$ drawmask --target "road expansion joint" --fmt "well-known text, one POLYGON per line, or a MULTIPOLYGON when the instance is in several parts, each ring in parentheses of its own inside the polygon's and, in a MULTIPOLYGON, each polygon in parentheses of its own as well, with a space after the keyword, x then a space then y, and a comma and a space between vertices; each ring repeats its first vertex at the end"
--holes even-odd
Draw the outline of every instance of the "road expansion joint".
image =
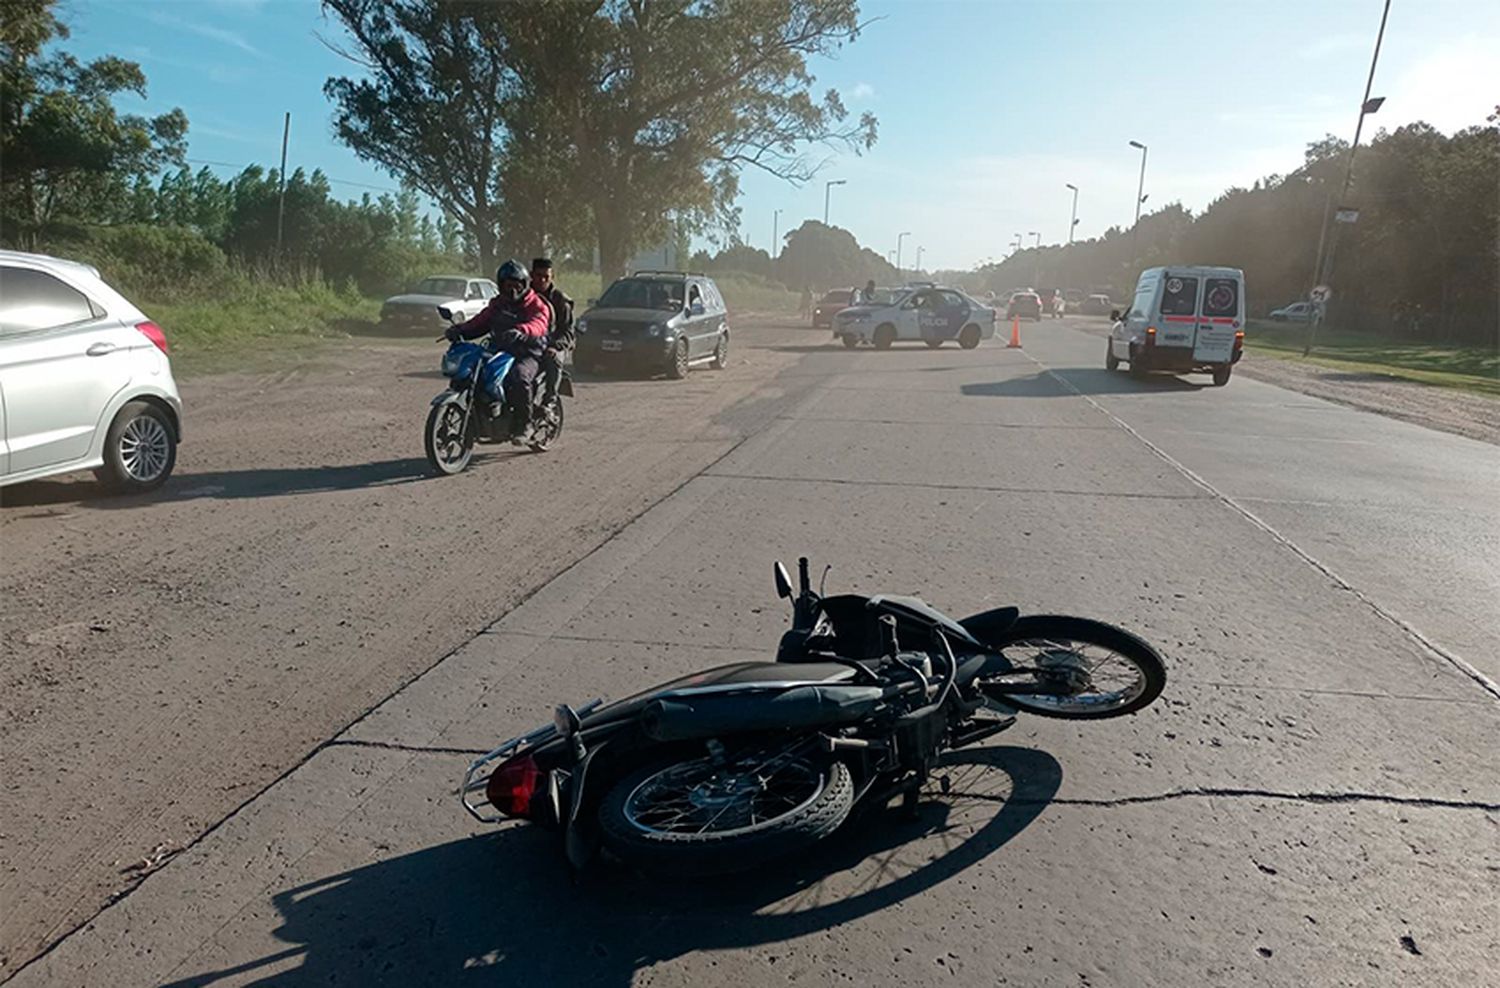
POLYGON ((1167 802, 1198 798, 1225 798, 1291 802, 1315 805, 1333 805, 1371 803, 1425 808, 1500 812, 1500 801, 1464 800, 1355 791, 1311 792, 1282 791, 1254 788, 1216 787, 1191 787, 1171 790, 1164 793, 1092 799, 1063 797, 1040 800, 966 792, 955 788, 949 797, 1023 805, 1055 805, 1106 808, 1167 802))

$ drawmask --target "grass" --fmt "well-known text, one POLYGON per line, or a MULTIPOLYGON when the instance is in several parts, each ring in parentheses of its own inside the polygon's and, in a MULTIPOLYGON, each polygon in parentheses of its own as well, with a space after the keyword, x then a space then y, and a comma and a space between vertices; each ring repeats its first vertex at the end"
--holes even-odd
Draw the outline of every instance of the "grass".
POLYGON ((1306 325, 1252 321, 1247 328, 1245 343, 1248 350, 1276 358, 1349 372, 1381 375, 1436 386, 1454 388, 1500 398, 1500 348, 1398 340, 1363 332, 1320 330, 1316 348, 1310 357, 1301 356, 1308 332, 1306 325))

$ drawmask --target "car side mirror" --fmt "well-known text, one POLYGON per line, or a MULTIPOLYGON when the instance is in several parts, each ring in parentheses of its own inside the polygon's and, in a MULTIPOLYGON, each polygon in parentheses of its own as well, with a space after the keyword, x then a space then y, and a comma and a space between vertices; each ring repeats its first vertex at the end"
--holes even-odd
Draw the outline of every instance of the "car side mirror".
POLYGON ((788 572, 781 562, 777 561, 774 567, 774 576, 778 597, 785 599, 790 599, 794 593, 788 572))
POLYGON ((1121 317, 1121 313, 1119 309, 1112 309, 1110 315, 1111 321, 1120 321, 1121 317))

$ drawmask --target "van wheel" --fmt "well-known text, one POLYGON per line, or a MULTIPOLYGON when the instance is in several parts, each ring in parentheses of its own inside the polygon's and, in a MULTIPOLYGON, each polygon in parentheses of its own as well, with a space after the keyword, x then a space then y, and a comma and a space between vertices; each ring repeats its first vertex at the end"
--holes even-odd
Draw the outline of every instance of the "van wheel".
POLYGON ((1118 370, 1121 361, 1113 354, 1112 341, 1107 341, 1105 366, 1107 371, 1114 372, 1118 370))
POLYGON ((1132 345, 1130 351, 1129 372, 1132 377, 1138 378, 1145 378, 1150 370, 1146 360, 1141 356, 1139 347, 1132 345))
POLYGON ((1230 379, 1232 372, 1232 365, 1224 365, 1219 367, 1215 367, 1212 372, 1212 377, 1213 385, 1221 387, 1227 384, 1230 379))
POLYGON ((681 339, 673 350, 672 357, 667 369, 667 376, 672 379, 681 379, 686 377, 689 371, 690 364, 689 353, 689 345, 687 339, 681 339))
POLYGON ((107 432, 104 450, 104 465, 96 473, 97 478, 115 492, 126 494, 142 493, 157 488, 167 480, 174 468, 177 444, 173 426, 166 413, 153 404, 143 401, 133 401, 126 404, 115 417, 107 432))
POLYGON ((981 338, 981 333, 979 327, 974 324, 970 324, 963 327, 958 336, 958 342, 963 349, 974 349, 979 345, 981 338))
POLYGON ((711 366, 714 370, 723 370, 728 367, 729 347, 729 337, 727 332, 721 334, 715 348, 711 366))
POLYGON ((896 328, 890 324, 883 324, 876 329, 873 335, 873 344, 877 349, 884 350, 890 349, 896 339, 896 328))

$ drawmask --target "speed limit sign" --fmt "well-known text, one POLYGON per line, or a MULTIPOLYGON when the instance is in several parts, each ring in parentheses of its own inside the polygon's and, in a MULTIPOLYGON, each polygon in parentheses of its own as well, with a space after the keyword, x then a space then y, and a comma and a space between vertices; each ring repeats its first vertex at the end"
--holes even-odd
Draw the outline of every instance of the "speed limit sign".
POLYGON ((1331 299, 1332 295, 1332 291, 1330 287, 1326 285, 1319 285, 1310 292, 1310 300, 1316 303, 1325 303, 1331 299))

